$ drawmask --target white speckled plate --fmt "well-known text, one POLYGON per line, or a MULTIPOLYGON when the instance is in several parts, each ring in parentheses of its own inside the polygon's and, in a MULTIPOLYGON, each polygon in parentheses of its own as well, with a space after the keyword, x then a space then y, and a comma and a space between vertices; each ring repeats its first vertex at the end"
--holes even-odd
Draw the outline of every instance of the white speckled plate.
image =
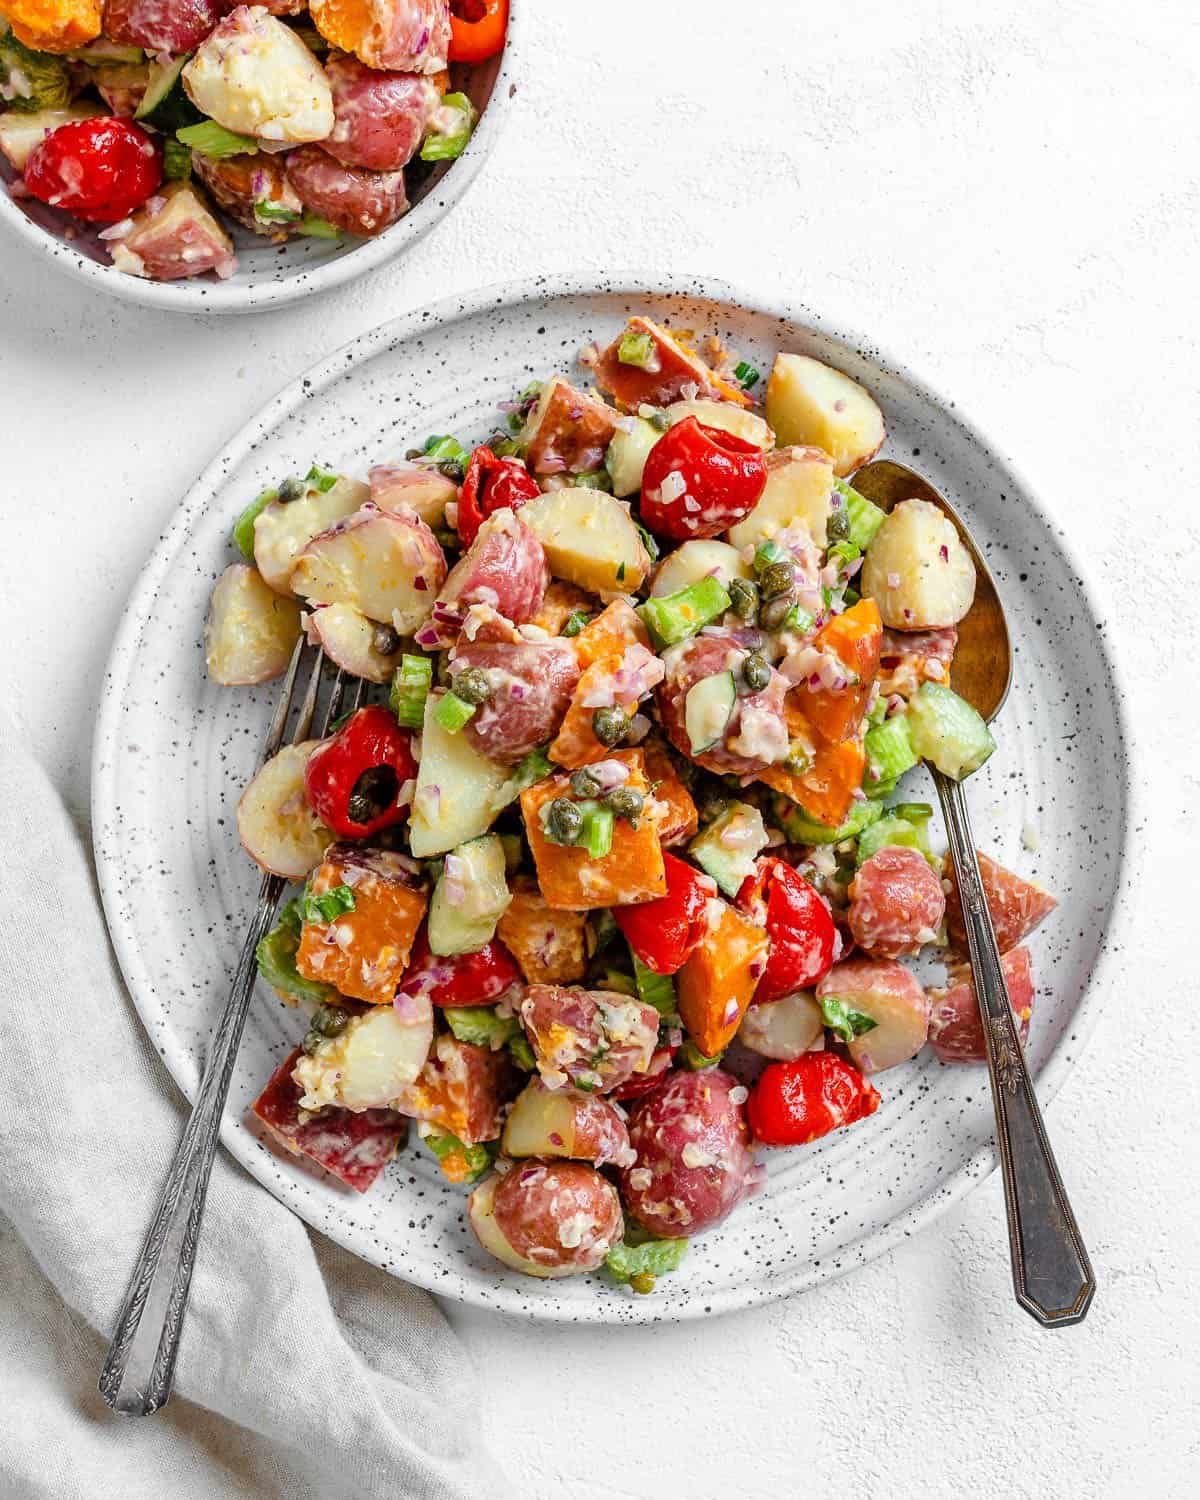
POLYGON ((0 221, 50 264, 120 300, 165 310, 197 314, 249 312, 275 308, 340 286, 407 253, 457 204, 492 150, 512 111, 523 65, 527 0, 513 0, 505 46, 500 55, 476 65, 453 64, 451 86, 467 93, 482 112, 470 142, 460 159, 429 168, 416 161, 406 170, 411 208, 399 221, 377 237, 366 239, 345 235, 334 241, 298 236, 278 245, 219 216, 234 238, 239 270, 224 282, 212 274, 169 282, 140 279, 114 269, 95 234, 69 215, 30 200, 12 199, 4 180, 0 180, 0 221))
MULTIPOLYGON (((1129 906, 1123 864, 1131 821, 1128 739, 1101 618, 1060 529, 980 434, 899 365, 869 345, 835 333, 805 309, 764 308, 723 285, 657 279, 582 284, 566 278, 492 290, 403 317, 347 346, 282 393, 244 428, 194 486, 136 586, 109 663, 94 762, 94 835, 107 916, 123 971, 152 1041, 184 1092, 193 1095, 210 1027, 222 1003, 258 878, 235 839, 234 804, 251 774, 276 689, 220 690, 206 681, 200 635, 212 582, 230 559, 229 525, 250 496, 283 473, 302 471, 313 460, 357 473, 437 431, 481 440, 495 425, 497 405, 536 376, 571 367, 578 348, 593 336, 606 341, 630 310, 722 337, 762 370, 780 347, 812 352, 841 366, 873 390, 888 417, 888 453, 916 465, 962 509, 993 567, 1011 619, 1017 654, 1015 688, 997 725, 1000 749, 969 787, 980 844, 1055 889, 1061 906, 1033 941, 1040 996, 1029 1049, 1047 1100, 1077 1055, 1112 975, 1129 906)), ((770 1186, 692 1248, 684 1269, 638 1299, 595 1277, 540 1283, 508 1273, 481 1253, 463 1222, 463 1192, 444 1184, 422 1148, 410 1146, 363 1198, 266 1146, 243 1113, 304 1028, 264 985, 253 1006, 223 1128, 223 1143, 268 1189, 315 1227, 386 1270, 449 1296, 534 1317, 587 1321, 647 1321, 715 1313, 778 1297, 855 1268, 926 1223, 992 1170, 990 1103, 984 1069, 942 1067, 928 1054, 879 1078, 884 1104, 872 1118, 812 1148, 769 1154, 770 1186)))

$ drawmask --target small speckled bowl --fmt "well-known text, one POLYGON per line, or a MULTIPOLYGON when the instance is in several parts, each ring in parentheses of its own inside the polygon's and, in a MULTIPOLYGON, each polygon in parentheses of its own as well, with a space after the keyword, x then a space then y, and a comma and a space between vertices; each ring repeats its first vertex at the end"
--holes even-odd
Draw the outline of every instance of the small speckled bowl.
POLYGON ((427 168, 417 160, 407 171, 411 209, 395 224, 375 238, 363 239, 343 234, 337 242, 300 236, 278 245, 234 224, 224 214, 217 214, 234 239, 239 269, 226 281, 211 275, 169 282, 150 281, 115 270, 93 229, 46 205, 11 198, 6 183, 0 180, 0 221, 53 266, 119 299, 163 310, 197 314, 253 312, 277 307, 332 289, 402 256, 455 207, 494 147, 510 115, 520 83, 529 0, 512 0, 505 48, 500 55, 476 66, 452 65, 452 87, 467 92, 480 110, 479 122, 463 155, 454 161, 427 168))
MULTIPOLYGON (((236 842, 234 807, 253 770, 277 687, 229 690, 206 681, 201 635, 210 588, 231 557, 229 525, 253 493, 316 460, 357 475, 436 431, 480 441, 496 426, 497 406, 533 378, 571 369, 583 343, 609 339, 633 310, 722 340, 764 372, 780 348, 812 353, 845 369, 878 397, 889 425, 886 453, 915 465, 959 507, 993 568, 1011 622, 1017 657, 1014 689, 995 727, 1000 748, 968 787, 980 846, 1055 890, 1060 907, 1032 941, 1039 996, 1028 1049, 1043 1101, 1052 1097, 1091 1029, 1102 995, 1117 982, 1122 935, 1131 917, 1125 854, 1133 821, 1128 738, 1103 618, 1062 530, 980 432, 888 355, 798 307, 766 306, 715 281, 624 278, 598 283, 561 278, 487 290, 405 316, 348 345, 280 394, 238 434, 192 488, 136 586, 109 663, 96 739, 93 802, 95 848, 113 944, 149 1036, 182 1090, 192 1097, 212 1025, 224 1000, 259 876, 236 842)), ((414 1141, 363 1198, 268 1145, 244 1113, 305 1026, 264 984, 251 1010, 222 1129, 223 1144, 274 1194, 319 1230, 388 1271, 449 1296, 532 1317, 582 1321, 648 1321, 705 1315, 781 1297, 855 1268, 926 1224, 993 1169, 991 1105, 983 1067, 942 1067, 929 1052, 876 1078, 884 1100, 876 1115, 809 1148, 766 1152, 767 1188, 693 1245, 683 1268, 641 1299, 597 1276, 540 1283, 507 1271, 482 1253, 465 1225, 463 1192, 442 1180, 430 1156, 414 1141)), ((915 772, 904 795, 934 800, 915 772)))

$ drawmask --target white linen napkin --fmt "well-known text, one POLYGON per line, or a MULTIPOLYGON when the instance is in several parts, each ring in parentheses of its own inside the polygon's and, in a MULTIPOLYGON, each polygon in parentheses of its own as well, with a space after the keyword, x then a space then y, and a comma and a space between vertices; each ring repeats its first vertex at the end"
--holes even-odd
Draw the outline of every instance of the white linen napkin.
POLYGON ((0 1194, 0 1489, 4 1496, 196 1500, 249 1495, 294 1500, 505 1500, 510 1487, 481 1446, 480 1397, 470 1362, 431 1297, 359 1262, 306 1227, 218 1150, 172 1402, 150 1419, 117 1418, 102 1402, 95 1383, 132 1267, 184 1121, 185 1105, 142 1033, 110 951, 86 846, 41 769, 21 750, 10 722, 0 721, 0 1194))

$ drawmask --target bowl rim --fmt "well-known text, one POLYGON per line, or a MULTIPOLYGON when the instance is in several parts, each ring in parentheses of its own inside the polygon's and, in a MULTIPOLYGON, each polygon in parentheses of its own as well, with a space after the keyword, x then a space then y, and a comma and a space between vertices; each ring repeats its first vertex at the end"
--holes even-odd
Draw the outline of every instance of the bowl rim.
POLYGON ((442 219, 452 213, 493 150, 512 113, 520 86, 530 0, 511 0, 508 28, 492 93, 465 150, 427 194, 395 224, 378 237, 358 241, 337 258, 282 280, 241 286, 232 281, 155 281, 129 275, 84 255, 28 218, 0 184, 0 222, 41 257, 69 276, 121 301, 158 310, 196 315, 233 315, 274 309, 321 294, 359 278, 397 258, 425 237, 442 219))
MULTIPOLYGON (((146 613, 193 519, 232 469, 250 456, 262 433, 380 351, 431 327, 538 300, 593 296, 620 298, 671 296, 740 308, 811 329, 875 360, 938 409, 1014 479, 1037 518, 1059 538, 1091 617, 1103 621, 1099 594, 1086 563, 1017 466, 957 407, 881 344, 791 298, 761 295, 720 278, 676 273, 584 272, 533 276, 490 284, 407 312, 353 338, 291 380, 223 445, 178 505, 132 589, 109 654, 93 744, 91 810, 93 831, 104 827, 117 799, 122 695, 114 689, 126 675, 146 613)), ((657 1315, 649 1298, 639 1298, 615 1315, 609 1299, 599 1296, 562 1309, 550 1299, 540 1305, 499 1284, 483 1289, 471 1275, 401 1277, 456 1301, 543 1321, 614 1324, 688 1320, 770 1303, 849 1273, 911 1238, 991 1175, 999 1160, 990 1142, 969 1157, 934 1190, 889 1221, 846 1242, 836 1262, 801 1267, 785 1279, 759 1290, 748 1281, 689 1300, 657 1315)), ((1133 769, 1140 752, 1130 724, 1128 679, 1110 631, 1098 631, 1097 648, 1108 671, 1121 753, 1118 769, 1122 808, 1116 889, 1101 949, 1083 992, 1069 1032, 1064 1032, 1035 1075, 1036 1094, 1043 1109, 1053 1100, 1094 1033, 1106 993, 1120 981, 1141 905, 1134 832, 1142 823, 1141 794, 1133 769)), ((342 1230, 341 1220, 306 1215, 304 1201, 277 1192, 260 1170, 240 1116, 226 1110, 219 1135, 232 1156, 293 1212, 360 1258, 400 1276, 361 1234, 342 1230)), ((93 845, 102 900, 113 946, 128 989, 143 969, 139 949, 121 921, 121 872, 94 832, 93 845)), ((142 1023, 180 1090, 178 1070, 142 1023)))

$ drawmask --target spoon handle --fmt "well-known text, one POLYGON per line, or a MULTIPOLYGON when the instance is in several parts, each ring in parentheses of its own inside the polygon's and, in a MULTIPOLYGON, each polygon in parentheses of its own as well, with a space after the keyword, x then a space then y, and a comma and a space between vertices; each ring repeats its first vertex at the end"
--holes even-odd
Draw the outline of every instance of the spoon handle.
POLYGON ((942 806, 959 887, 975 987, 981 1011, 995 1114, 996 1135, 1003 1176, 1015 1294, 1019 1303, 1044 1327, 1058 1327, 1082 1321, 1095 1293, 1095 1277, 1049 1143, 1008 1000, 995 933, 983 891, 963 786, 931 768, 942 806))

